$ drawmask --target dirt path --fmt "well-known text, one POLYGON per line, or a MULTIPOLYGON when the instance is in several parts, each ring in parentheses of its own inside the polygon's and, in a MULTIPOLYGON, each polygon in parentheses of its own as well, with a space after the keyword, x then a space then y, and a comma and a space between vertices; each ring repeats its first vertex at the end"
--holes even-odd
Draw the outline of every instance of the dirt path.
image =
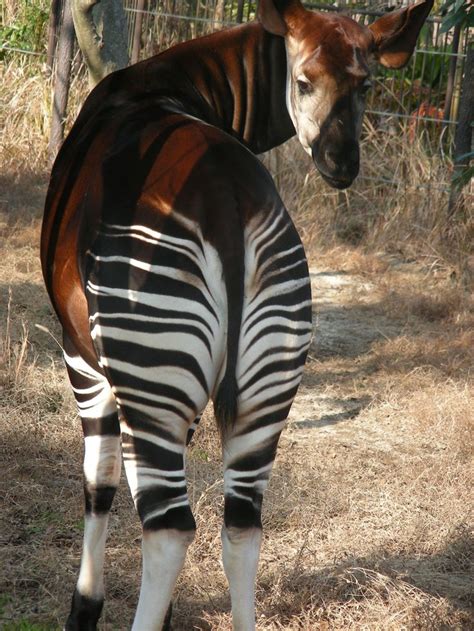
MULTIPOLYGON (((309 354, 308 365, 313 364, 313 370, 323 370, 322 365, 332 359, 339 360, 339 376, 335 382, 340 382, 345 373, 349 376, 354 372, 354 361, 370 352, 371 346, 376 341, 393 337, 400 333, 400 324, 377 312, 373 307, 376 300, 376 287, 361 276, 341 272, 337 273, 321 271, 315 268, 310 268, 312 291, 315 307, 313 317, 314 337, 309 354), (371 312, 368 320, 367 313, 371 312)), ((335 398, 332 393, 315 391, 314 384, 304 379, 301 389, 290 414, 290 430, 295 436, 301 433, 310 440, 312 435, 305 431, 308 428, 317 428, 326 431, 336 431, 340 422, 357 416, 363 406, 368 403, 368 397, 357 398, 347 394, 345 384, 339 384, 339 395, 335 398)))

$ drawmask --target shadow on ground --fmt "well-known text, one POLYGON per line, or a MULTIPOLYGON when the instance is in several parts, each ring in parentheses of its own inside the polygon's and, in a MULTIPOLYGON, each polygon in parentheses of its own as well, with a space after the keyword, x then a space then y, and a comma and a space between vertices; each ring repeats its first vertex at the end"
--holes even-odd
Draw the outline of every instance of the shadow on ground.
MULTIPOLYGON (((48 424, 20 432, 12 425, 4 435, 1 459, 2 473, 0 491, 3 505, 0 530, 1 557, 0 592, 9 598, 5 609, 10 621, 24 619, 51 623, 50 629, 59 628, 51 621, 64 619, 76 576, 82 536, 81 448, 79 422, 73 418, 61 421, 53 434, 48 433, 48 424), (77 424, 76 432, 65 431, 68 422, 77 424)), ((293 563, 282 576, 277 604, 262 607, 267 618, 276 616, 283 628, 291 628, 292 621, 308 611, 317 611, 323 621, 325 610, 362 601, 390 598, 400 594, 401 599, 413 587, 426 595, 447 599, 456 617, 458 629, 470 629, 472 594, 471 575, 474 558, 474 546, 465 529, 453 534, 446 548, 429 555, 392 555, 384 550, 376 550, 365 557, 351 557, 311 572, 293 563)), ((135 605, 139 581, 139 529, 137 517, 133 514, 128 493, 123 484, 113 509, 109 546, 114 552, 107 562, 108 602, 106 612, 113 629, 125 629, 135 605)), ((207 631, 213 628, 201 618, 230 611, 228 593, 197 600, 190 597, 187 584, 182 585, 175 606, 174 631, 187 631, 194 626, 207 631)), ((206 480, 207 488, 213 488, 221 474, 215 462, 200 463, 195 475, 206 480)), ((420 629, 438 628, 429 600, 424 599, 417 617, 420 629)), ((259 601, 275 603, 274 586, 263 570, 259 583, 259 601)), ((291 478, 291 472, 285 471, 290 490, 296 483, 291 478)), ((410 607, 415 602, 410 594, 410 607)))
MULTIPOLYGON (((466 530, 461 530, 445 548, 434 554, 421 556, 409 555, 391 555, 382 550, 377 550, 367 557, 350 557, 332 566, 309 573, 295 569, 284 577, 281 620, 283 624, 300 615, 310 603, 316 607, 324 620, 324 610, 333 609, 335 604, 355 604, 361 600, 400 598, 400 609, 404 607, 403 596, 413 596, 413 588, 420 591, 420 596, 425 595, 446 599, 457 617, 456 629, 471 629, 474 618, 474 593, 471 579, 474 562, 474 543, 465 526, 466 530)), ((424 600, 418 611, 414 611, 413 628, 426 629, 440 628, 430 609, 430 601, 424 600)), ((270 609, 265 612, 268 617, 280 613, 270 609)))
POLYGON ((49 172, 30 172, 22 171, 19 173, 8 173, 0 174, 0 211, 5 213, 9 225, 16 225, 21 228, 22 226, 30 224, 32 219, 36 219, 42 216, 46 192, 49 179, 49 172))
POLYGON ((374 342, 382 340, 392 339, 400 335, 404 328, 404 324, 388 318, 382 314, 382 305, 378 303, 365 305, 357 304, 348 306, 323 303, 316 303, 313 313, 314 336, 309 355, 320 361, 336 357, 354 359, 370 352, 374 342))
POLYGON ((23 281, 10 284, 0 284, 0 318, 2 333, 9 336, 8 344, 12 348, 21 343, 26 334, 28 342, 28 352, 32 354, 36 365, 42 367, 49 366, 51 362, 51 357, 57 358, 61 357, 61 351, 54 338, 61 342, 61 328, 58 322, 44 286, 40 283, 23 281))

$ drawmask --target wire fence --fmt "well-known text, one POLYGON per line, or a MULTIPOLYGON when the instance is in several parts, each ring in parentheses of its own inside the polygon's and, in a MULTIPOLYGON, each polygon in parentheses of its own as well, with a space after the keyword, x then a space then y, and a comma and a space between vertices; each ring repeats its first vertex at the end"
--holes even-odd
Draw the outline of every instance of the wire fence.
MULTIPOLYGON (((374 126, 383 131, 395 131, 406 134, 408 143, 421 139, 428 153, 448 156, 452 154, 454 134, 458 120, 459 104, 470 34, 469 29, 454 28, 445 33, 441 32, 441 16, 434 15, 429 17, 423 29, 411 61, 402 71, 391 71, 378 65, 368 100, 366 112, 374 126)), ((129 52, 133 62, 149 57, 177 43, 255 18, 256 2, 245 0, 123 0, 127 18, 129 52)), ((330 4, 306 3, 307 7, 322 11, 343 12, 366 25, 386 12, 387 4, 374 0, 366 0, 355 5, 346 0, 340 0, 330 4)), ((2 46, 1 50, 38 56, 44 55, 36 51, 24 51, 14 47, 2 46)))

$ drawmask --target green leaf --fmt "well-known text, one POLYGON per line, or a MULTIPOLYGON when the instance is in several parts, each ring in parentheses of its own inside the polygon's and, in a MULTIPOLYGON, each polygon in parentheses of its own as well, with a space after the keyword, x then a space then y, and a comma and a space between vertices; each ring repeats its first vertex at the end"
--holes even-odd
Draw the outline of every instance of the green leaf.
MULTIPOLYGON (((457 1, 458 0, 448 0, 440 7, 440 11, 441 13, 448 10, 449 7, 457 1)), ((463 2, 463 0, 460 1, 463 2)))
POLYGON ((442 25, 440 29, 440 33, 446 32, 451 28, 463 22, 467 18, 467 14, 464 7, 458 11, 454 12, 450 12, 446 18, 443 21, 442 25))

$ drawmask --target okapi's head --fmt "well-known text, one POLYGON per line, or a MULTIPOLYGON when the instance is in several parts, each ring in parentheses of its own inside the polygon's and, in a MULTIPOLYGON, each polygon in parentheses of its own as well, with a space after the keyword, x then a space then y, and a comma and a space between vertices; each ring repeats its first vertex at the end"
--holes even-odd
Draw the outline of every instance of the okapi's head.
POLYGON ((407 63, 414 49, 419 32, 433 4, 433 0, 428 0, 385 15, 366 27, 341 14, 317 13, 306 10, 298 0, 259 0, 258 18, 267 31, 285 38, 287 57, 287 107, 302 146, 312 156, 316 166, 323 177, 331 186, 341 189, 349 187, 359 172, 359 141, 367 92, 371 86, 370 63, 374 60, 389 68, 401 68, 407 63))

